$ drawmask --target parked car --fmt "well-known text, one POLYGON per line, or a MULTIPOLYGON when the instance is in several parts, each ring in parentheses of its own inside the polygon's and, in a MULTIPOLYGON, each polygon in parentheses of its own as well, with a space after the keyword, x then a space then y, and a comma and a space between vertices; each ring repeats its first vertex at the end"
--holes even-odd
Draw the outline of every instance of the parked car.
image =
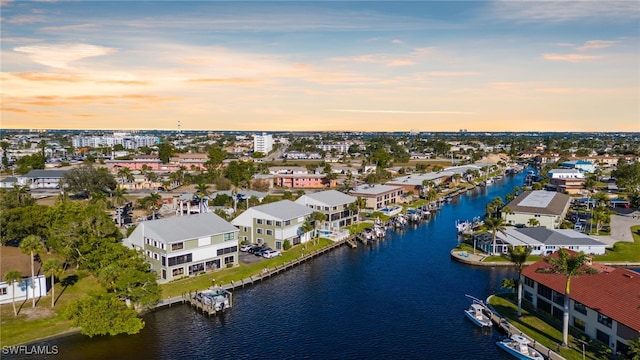
POLYGON ((249 244, 245 244, 240 247, 240 251, 245 252, 246 252, 254 246, 255 245, 249 244))
POLYGON ((258 256, 262 256, 265 252, 272 250, 272 249, 268 247, 264 247, 254 252, 254 255, 258 256))
POLYGON ((255 245, 251 247, 247 250, 248 253, 255 254, 255 252, 259 251, 263 248, 262 247, 258 245, 255 245))
POLYGON ((281 252, 277 250, 268 250, 263 252, 262 256, 266 258, 271 258, 279 256, 282 256, 281 252))

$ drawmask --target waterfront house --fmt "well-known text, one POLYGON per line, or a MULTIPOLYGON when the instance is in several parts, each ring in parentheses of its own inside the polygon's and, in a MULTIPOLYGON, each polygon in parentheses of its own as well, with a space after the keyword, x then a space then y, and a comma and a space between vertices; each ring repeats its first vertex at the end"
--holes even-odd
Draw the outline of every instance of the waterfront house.
POLYGON ((427 192, 429 189, 422 184, 426 181, 432 181, 435 187, 444 183, 450 179, 455 172, 443 171, 440 172, 416 173, 409 175, 396 178, 385 183, 385 185, 396 186, 400 186, 405 194, 411 191, 416 195, 421 195, 427 192))
MULTIPOLYGON (((614 352, 624 353, 628 347, 628 341, 640 336, 640 273, 624 268, 614 268, 595 263, 589 266, 599 271, 597 274, 576 276, 571 279, 571 287, 569 309, 569 324, 574 328, 587 336, 600 342, 614 352)), ((524 278, 523 291, 523 298, 539 311, 550 314, 558 319, 562 319, 566 279, 565 275, 541 272, 537 270, 549 266, 545 261, 541 260, 527 267, 523 271, 524 278)))
POLYGON ((559 228, 568 211, 571 201, 571 197, 565 194, 555 192, 539 190, 533 191, 525 191, 505 206, 508 210, 502 210, 502 216, 507 224, 516 225, 527 225, 530 219, 536 219, 540 226, 550 229, 554 229, 559 228))
POLYGON ((569 194, 578 194, 583 190, 586 179, 583 172, 577 169, 553 169, 548 172, 549 182, 546 186, 548 190, 566 193, 569 194))
POLYGON ((238 264, 238 229, 214 213, 204 213, 194 215, 173 217, 156 220, 140 222, 128 238, 123 240, 124 245, 142 251, 146 260, 151 266, 151 270, 158 274, 158 283, 163 283, 183 277, 190 276, 238 264))
POLYGON ((317 227, 325 238, 340 239, 344 234, 343 227, 348 226, 357 222, 358 212, 349 210, 349 205, 357 201, 357 198, 335 190, 327 190, 318 192, 306 194, 297 199, 295 202, 308 207, 315 211, 320 212, 326 215, 326 220, 317 227))
MULTIPOLYGON (((562 248, 568 249, 589 254, 599 255, 605 253, 606 244, 594 238, 580 232, 570 229, 549 229, 542 227, 519 228, 513 227, 506 227, 504 234, 499 232, 496 233, 496 253, 508 254, 508 247, 519 246, 526 246, 532 249, 531 255, 548 255, 562 248)), ((492 253, 493 239, 490 234, 486 233, 476 238, 478 248, 488 253, 492 253)))
POLYGON ((30 255, 23 253, 20 248, 11 246, 2 246, 0 250, 0 304, 4 304, 11 303, 14 298, 14 288, 15 290, 15 302, 21 302, 32 299, 34 297, 39 298, 47 295, 47 287, 45 275, 41 273, 41 261, 34 262, 35 270, 35 276, 31 278, 31 264, 30 255), (18 270, 23 276, 22 280, 14 285, 3 280, 6 272, 18 270))
POLYGON ((314 211, 303 205, 295 203, 289 200, 283 200, 277 202, 251 207, 230 222, 239 229, 239 235, 240 241, 246 243, 265 244, 273 249, 279 250, 283 249, 285 240, 292 245, 303 243, 311 239, 313 231, 305 233, 300 230, 307 218, 314 211))
POLYGON ((401 201, 403 193, 402 187, 397 186, 374 184, 364 184, 356 187, 350 192, 351 196, 360 197, 366 200, 366 207, 375 210, 379 210, 390 204, 395 204, 401 201))
POLYGON ((581 160, 571 160, 569 161, 565 161, 561 163, 561 167, 568 169, 575 169, 580 171, 584 173, 594 173, 597 167, 596 165, 589 161, 581 160))

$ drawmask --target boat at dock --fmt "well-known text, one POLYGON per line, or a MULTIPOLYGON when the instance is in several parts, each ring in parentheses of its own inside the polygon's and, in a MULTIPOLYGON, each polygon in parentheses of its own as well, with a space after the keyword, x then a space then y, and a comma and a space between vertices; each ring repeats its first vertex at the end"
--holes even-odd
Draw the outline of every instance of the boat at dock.
POLYGON ((480 327, 492 327, 492 322, 489 315, 485 314, 485 311, 489 311, 483 301, 474 297, 469 295, 464 295, 472 301, 468 309, 464 309, 465 316, 471 320, 475 324, 480 327))
POLYGON ((507 338, 503 340, 496 342, 496 345, 505 351, 518 359, 525 360, 543 360, 544 358, 541 354, 530 345, 530 341, 523 336, 514 334, 507 338))

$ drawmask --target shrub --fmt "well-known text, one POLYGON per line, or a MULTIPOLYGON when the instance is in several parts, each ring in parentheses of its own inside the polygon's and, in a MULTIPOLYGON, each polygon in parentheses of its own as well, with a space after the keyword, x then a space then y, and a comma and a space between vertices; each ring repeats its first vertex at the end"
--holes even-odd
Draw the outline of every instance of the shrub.
POLYGON ((283 249, 285 250, 289 250, 291 248, 291 244, 289 240, 285 240, 285 242, 283 244, 283 249))

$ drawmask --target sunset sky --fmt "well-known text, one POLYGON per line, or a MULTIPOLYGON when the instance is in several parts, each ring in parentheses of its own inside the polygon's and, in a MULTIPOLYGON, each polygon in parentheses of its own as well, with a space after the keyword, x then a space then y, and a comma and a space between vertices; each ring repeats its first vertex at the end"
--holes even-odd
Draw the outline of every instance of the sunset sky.
POLYGON ((463 128, 472 131, 640 131, 640 1, 468 1, 346 2, 320 1, 283 2, 161 1, 140 2, 122 1, 1 1, 1 127, 41 129, 176 129, 179 120, 183 129, 203 130, 302 131, 456 131, 463 128))

